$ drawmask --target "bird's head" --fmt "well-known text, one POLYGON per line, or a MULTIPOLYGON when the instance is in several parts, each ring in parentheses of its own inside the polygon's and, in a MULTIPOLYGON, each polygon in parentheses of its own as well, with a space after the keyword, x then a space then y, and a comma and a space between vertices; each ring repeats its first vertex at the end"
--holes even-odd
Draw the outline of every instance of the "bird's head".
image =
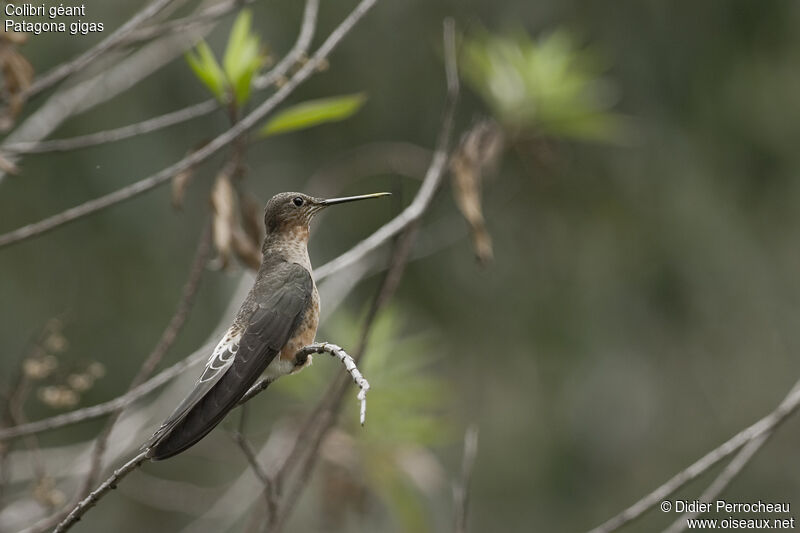
POLYGON ((348 202, 381 197, 391 195, 386 192, 330 199, 317 198, 302 193, 292 192, 284 192, 273 196, 268 202, 265 209, 265 226, 268 235, 285 232, 307 231, 310 222, 315 214, 329 206, 348 202))

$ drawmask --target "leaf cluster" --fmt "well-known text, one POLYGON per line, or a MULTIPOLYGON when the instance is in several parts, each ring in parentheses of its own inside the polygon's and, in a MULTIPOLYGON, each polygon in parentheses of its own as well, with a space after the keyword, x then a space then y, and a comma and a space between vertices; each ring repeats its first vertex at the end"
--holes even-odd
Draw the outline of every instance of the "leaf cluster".
MULTIPOLYGON (((266 56, 262 49, 259 38, 252 30, 252 12, 244 8, 240 13, 233 24, 221 66, 208 44, 202 40, 193 50, 186 54, 186 60, 197 77, 222 104, 232 103, 239 109, 248 102, 252 93, 252 82, 255 75, 266 62, 266 56)), ((366 101, 366 95, 362 93, 352 94, 311 100, 287 107, 269 120, 259 131, 259 137, 263 138, 309 128, 317 125, 344 120, 358 112, 366 101)))
POLYGON ((624 119, 610 110, 617 100, 613 85, 601 76, 604 66, 592 49, 579 46, 571 33, 561 28, 534 40, 526 33, 502 36, 485 33, 465 40, 462 53, 462 69, 466 80, 483 98, 503 125, 514 129, 533 130, 547 136, 599 141, 613 140, 623 133, 624 119))
POLYGON ((252 12, 244 8, 237 17, 231 30, 221 67, 208 43, 201 41, 193 50, 186 54, 186 60, 195 74, 219 101, 225 103, 232 102, 238 107, 245 105, 251 96, 252 80, 255 74, 266 62, 266 55, 262 49, 259 37, 252 32, 252 12))

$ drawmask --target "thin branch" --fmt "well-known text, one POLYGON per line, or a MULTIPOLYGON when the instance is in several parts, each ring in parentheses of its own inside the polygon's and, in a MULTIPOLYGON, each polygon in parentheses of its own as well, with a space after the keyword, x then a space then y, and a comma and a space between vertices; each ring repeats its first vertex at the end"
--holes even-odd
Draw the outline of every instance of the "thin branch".
MULTIPOLYGON (((114 473, 96 489, 90 493, 86 498, 77 503, 69 513, 57 526, 53 533, 66 531, 70 528, 93 506, 123 478, 129 473, 140 466, 147 458, 148 449, 135 457, 114 473)), ((365 409, 365 395, 369 388, 369 384, 356 367, 351 357, 338 346, 330 343, 321 343, 305 347, 298 352, 298 357, 307 356, 313 353, 329 353, 343 362, 353 380, 362 389, 358 396, 362 403, 361 416, 363 421, 365 409)), ((265 486, 266 496, 268 502, 272 508, 269 516, 278 516, 272 503, 274 496, 274 483, 261 468, 256 459, 255 454, 240 431, 233 435, 254 471, 265 486)), ((257 394, 258 390, 251 395, 249 391, 238 403, 243 404, 257 394)), ((256 389, 255 385, 251 390, 256 389)))
POLYGON ((350 14, 333 31, 308 61, 279 89, 248 115, 204 146, 181 160, 144 179, 118 190, 34 223, 22 227, 0 236, 0 248, 44 233, 68 223, 144 193, 168 181, 173 175, 206 160, 219 150, 253 127, 293 92, 295 88, 311 76, 353 27, 374 4, 377 0, 362 0, 350 14))
MULTIPOLYGON (((404 269, 416 232, 416 224, 428 206, 441 181, 444 164, 447 160, 455 106, 459 91, 455 47, 455 33, 453 19, 446 19, 444 25, 445 59, 448 87, 443 123, 435 154, 422 185, 411 205, 384 228, 396 220, 400 220, 397 230, 381 232, 382 228, 372 236, 341 257, 345 257, 368 241, 373 242, 376 234, 386 235, 385 240, 403 230, 405 237, 398 241, 390 262, 390 267, 378 291, 362 331, 362 336, 356 352, 355 361, 359 361, 365 351, 372 326, 378 310, 391 298, 404 269)), ((269 531, 278 532, 283 528, 309 479, 318 458, 318 450, 327 432, 334 425, 348 382, 340 377, 330 387, 314 411, 309 417, 300 432, 293 449, 279 469, 276 480, 279 485, 299 461, 300 470, 291 489, 278 508, 278 515, 269 531)), ((346 266, 362 258, 367 252, 360 252, 349 263, 343 262, 346 266)), ((324 274, 328 275, 338 269, 330 266, 324 274)))
MULTIPOLYGON (((300 464, 299 471, 290 490, 276 516, 267 526, 266 531, 277 532, 282 530, 309 480, 319 456, 319 449, 326 435, 335 423, 337 414, 340 409, 348 383, 346 379, 338 378, 330 387, 306 422, 299 433, 294 447, 275 476, 279 487, 292 470, 296 464, 300 464)), ((366 351, 368 340, 378 312, 391 297, 407 261, 410 244, 416 234, 412 226, 405 230, 396 244, 390 262, 390 266, 374 298, 363 328, 356 352, 355 360, 360 360, 366 351)), ((362 402, 362 413, 365 406, 362 402)))
MULTIPOLYGON (((719 495, 733 480, 750 461, 766 442, 774 435, 775 427, 754 437, 742 447, 736 455, 699 497, 699 501, 706 502, 715 500, 719 495)), ((701 513, 685 513, 665 530, 665 533, 678 533, 687 528, 687 521, 696 517, 701 513)), ((800 392, 800 382, 799 380, 782 404, 786 403, 793 394, 800 392)))
POLYGON ((396 240, 386 273, 379 292, 373 303, 368 316, 368 321, 372 321, 377 313, 386 301, 388 301, 395 292, 403 275, 417 237, 420 226, 420 219, 415 219, 406 227, 396 240))
POLYGON ((151 375, 175 341, 187 318, 193 304, 210 255, 211 245, 211 233, 210 224, 206 224, 199 239, 187 279, 182 290, 182 295, 175 312, 154 349, 149 355, 142 365, 139 372, 131 384, 131 389, 139 386, 151 375))
POLYGON ((732 454, 747 444, 756 441, 762 437, 771 435, 780 425, 784 421, 800 407, 800 379, 780 404, 770 413, 755 423, 741 431, 725 442, 699 459, 687 468, 674 476, 662 485, 620 513, 599 526, 593 529, 588 533, 605 533, 617 530, 629 522, 639 517, 646 511, 666 498, 685 484, 702 474, 726 457, 732 454))
POLYGON ((155 0, 102 41, 76 58, 57 67, 37 78, 25 92, 24 97, 29 98, 48 88, 87 66, 98 57, 113 47, 129 35, 140 24, 156 15, 174 0, 155 0))
MULTIPOLYGON (((206 224, 198 241, 191 269, 183 289, 181 298, 175 312, 155 347, 144 361, 129 387, 129 393, 148 378, 174 342, 186 319, 191 308, 210 254, 210 224, 206 224)), ((38 524, 35 530, 44 531, 63 521, 67 515, 67 510, 71 509, 89 494, 100 472, 109 437, 126 407, 122 407, 113 412, 96 438, 90 459, 89 469, 82 484, 71 501, 63 508, 38 524)))
MULTIPOLYGON (((214 344, 208 343, 197 350, 194 354, 166 369, 138 387, 122 396, 106 402, 48 418, 9 428, 0 428, 0 441, 4 441, 30 434, 53 430, 101 417, 126 407, 157 389, 181 374, 187 369, 207 359, 207 352, 214 344)), ((271 382, 263 380, 253 386, 243 397, 241 402, 247 401, 253 396, 265 390, 271 382)), ((333 274, 325 276, 315 275, 315 279, 319 282, 333 274)), ((420 257, 425 257, 437 249, 425 251, 420 257)))
POLYGON ((276 513, 277 503, 275 495, 275 489, 273 481, 260 464, 250 442, 246 439, 241 430, 233 433, 233 438, 246 458, 250 467, 263 486, 263 492, 268 511, 268 520, 272 520, 276 513))
POLYGON ((1 146, 3 152, 21 154, 33 154, 66 151, 78 149, 121 140, 135 136, 149 133, 211 113, 221 106, 216 99, 210 99, 205 101, 162 115, 136 123, 113 129, 68 138, 29 142, 17 142, 1 146))
POLYGON ((274 84, 283 78, 289 70, 308 53, 315 31, 317 22, 319 6, 319 0, 307 0, 304 9, 303 18, 297 40, 291 49, 275 67, 270 71, 254 80, 253 84, 256 89, 264 89, 274 84))
MULTIPOLYGON (((24 406, 31 389, 31 381, 23 371, 20 380, 10 398, 8 404, 8 412, 11 422, 15 425, 19 425, 24 424, 27 420, 24 411, 24 406)), ((27 447, 31 454, 32 469, 33 469, 37 482, 41 482, 46 477, 46 473, 40 450, 39 441, 36 435, 29 435, 24 439, 27 447)))
MULTIPOLYGON (((122 140, 136 136, 153 132, 209 114, 223 106, 215 99, 211 99, 136 123, 113 129, 67 138, 44 141, 16 142, 3 145, 0 149, 3 153, 22 154, 34 154, 74 150, 122 140)), ((283 78, 292 66, 307 53, 316 25, 319 0, 307 0, 302 23, 296 43, 283 59, 273 68, 257 80, 253 85, 258 89, 266 88, 276 81, 283 78)), ((254 0, 235 0, 209 9, 199 15, 187 18, 202 20, 222 16, 217 12, 223 7, 230 8, 242 3, 249 3, 254 0)), ((170 21, 175 24, 181 20, 170 21)))
POLYGON ((93 506, 107 493, 111 490, 116 488, 117 483, 133 471, 140 467, 147 459, 147 452, 143 451, 129 461, 119 469, 114 471, 113 474, 73 508, 66 518, 57 525, 53 533, 62 533, 68 530, 79 521, 84 514, 93 506))
MULTIPOLYGON (((25 403, 31 391, 31 380, 25 371, 21 369, 15 384, 8 396, 3 421, 4 425, 8 422, 14 425, 24 424, 27 420, 25 414, 25 403)), ((40 486, 45 481, 47 474, 42 457, 39 441, 37 435, 29 435, 24 438, 25 445, 28 450, 34 479, 34 486, 40 486)), ((2 479, 0 479, 0 501, 5 488, 7 473, 7 458, 12 446, 8 445, 0 447, 0 469, 2 469, 2 479)), ((24 360, 20 366, 24 365, 24 360)))
MULTIPOLYGON (((198 350, 193 356, 179 362, 158 374, 140 386, 124 395, 104 403, 19 426, 8 428, 0 428, 0 441, 59 428, 106 415, 130 404, 166 383, 190 367, 206 359, 205 351, 210 344, 198 350)), ((432 195, 440 183, 443 164, 437 164, 440 158, 438 151, 444 151, 446 160, 446 148, 442 148, 440 139, 439 147, 425 176, 425 180, 413 202, 418 202, 421 195, 432 195), (432 172, 435 163, 438 172, 432 172)), ((448 99, 451 103, 446 108, 443 132, 452 130, 453 107, 457 93, 457 78, 455 78, 455 92, 451 91, 453 76, 448 74, 448 99)), ((270 382, 262 381, 252 387, 242 398, 242 403, 267 388, 270 382)), ((339 268, 333 269, 323 267, 315 271, 315 280, 320 281, 338 272, 339 268)), ((329 265, 348 255, 347 251, 327 265, 329 265)), ((402 220, 407 224, 414 220, 405 216, 402 220)), ((390 233, 376 248, 394 235, 390 233)), ((429 198, 424 205, 426 208, 429 203, 429 198)), ((402 212, 407 212, 411 206, 402 212)))
POLYGON ((197 26, 220 18, 241 7, 254 3, 256 0, 228 0, 214 5, 207 9, 199 13, 181 18, 171 20, 158 24, 141 28, 137 30, 118 42, 115 46, 119 47, 123 47, 156 38, 168 33, 177 33, 190 30, 197 26))
MULTIPOLYGON (((411 204, 392 220, 380 228, 346 253, 316 269, 316 276, 322 278, 346 268, 352 265, 399 233, 405 228, 422 216, 441 184, 444 167, 448 158, 448 148, 453 125, 453 117, 459 89, 459 84, 455 61, 455 43, 445 39, 445 55, 454 59, 445 61, 447 84, 447 100, 445 106, 443 124, 432 160, 420 189, 411 204)), ((447 22, 444 31, 453 32, 452 28, 448 30, 447 22)))
MULTIPOLYGON (((212 29, 215 23, 209 23, 190 32, 168 34, 130 53, 108 53, 102 59, 102 64, 95 68, 74 76, 70 83, 64 84, 58 90, 51 93, 43 104, 29 113, 3 141, 9 144, 20 141, 39 141, 50 135, 59 125, 69 118, 93 108, 125 91, 160 68, 169 63, 212 29)), ((180 6, 188 0, 175 0, 158 15, 164 16, 180 6)), ((0 182, 6 174, 0 171, 0 182)), ((13 162, 20 158, 7 157, 13 162)))
MULTIPOLYGON (((260 392, 268 386, 270 382, 262 382, 257 385, 253 386, 249 392, 243 397, 242 401, 246 401, 256 394, 260 392)), ((191 358, 194 360, 189 364, 194 364, 205 359, 204 355, 213 345, 209 344, 199 349, 191 358)), ((428 255, 434 251, 434 250, 430 248, 430 244, 428 244, 424 251, 420 251, 419 247, 416 247, 416 251, 414 255, 408 259, 415 258, 424 257, 428 255)), ((309 429, 305 429, 296 433, 306 436, 306 435, 310 438, 315 436, 311 434, 314 428, 312 428, 306 423, 306 426, 309 429)), ((80 415, 85 412, 86 408, 74 413, 68 413, 68 415, 80 415)), ((397 263, 394 259, 388 262, 391 263, 387 266, 391 267, 397 263)), ((420 237, 430 237, 432 233, 427 232, 420 237)), ((266 522, 267 527, 272 527, 271 521, 266 522)), ((43 528, 48 530, 52 527, 52 523, 49 527, 43 525, 43 528)), ((295 493, 299 492, 300 488, 299 486, 294 489, 295 493)), ((398 250, 399 244, 395 246, 395 252, 398 250)), ((360 277, 368 270, 364 270, 359 276, 360 277)), ((48 428, 35 428, 40 431, 48 428)), ((447 231, 448 236, 452 234, 452 231, 447 231)), ((175 373, 173 375, 167 379, 175 378, 175 373)), ((319 417, 313 417, 313 420, 319 420, 319 417)), ((38 531, 43 531, 42 527, 35 530, 38 531)), ((105 413, 99 413, 95 416, 100 416, 105 413)), ((79 417, 76 417, 76 422, 80 421, 79 417)), ((303 442, 307 442, 307 440, 304 436, 303 442)), ((296 450, 300 447, 298 442, 298 446, 295 447, 296 450)), ((312 417, 309 417, 309 422, 312 421, 312 417)), ((160 376, 156 376, 156 378, 150 378, 154 380, 160 376)), ((343 383, 346 384, 346 380, 343 380, 343 383)), ((424 170, 419 173, 424 174, 424 170)), ((330 306, 326 306, 326 308, 330 309, 330 306)), ((309 470, 310 474, 310 468, 306 468, 309 470)), ((95 406, 98 407, 104 407, 102 406, 95 406)), ((87 408, 90 409, 96 409, 94 408, 87 408)), ((406 248, 404 246, 400 248, 406 248)), ((46 420, 50 422, 50 419, 46 420)), ((374 255, 372 258, 374 259, 374 255)), ((391 277, 395 277, 394 275, 391 277)), ((54 422, 58 422, 57 420, 54 422)), ((284 463, 285 465, 288 463, 284 463)))
MULTIPOLYGON (((116 488, 117 482, 142 464, 147 458, 148 450, 145 450, 131 460, 93 491, 84 499, 77 503, 66 517, 59 523, 54 532, 62 532, 67 530, 79 520, 81 516, 111 489, 116 488)), ((342 361, 353 380, 361 389, 358 398, 362 401, 361 412, 361 422, 363 426, 366 404, 365 395, 369 388, 369 384, 357 368, 352 358, 339 346, 329 343, 320 343, 305 347, 299 351, 297 357, 306 357, 311 354, 328 352, 342 361)), ((277 516, 276 506, 271 503, 274 499, 274 483, 261 468, 256 459, 255 454, 240 431, 233 435, 257 476, 265 486, 266 498, 271 507, 270 516, 277 516)), ((258 384, 252 387, 237 404, 242 405, 261 391, 270 383, 262 380, 265 385, 261 389, 258 384)))
MULTIPOLYGON (((373 249, 378 247, 395 235, 395 231, 380 231, 388 226, 400 223, 397 232, 404 230, 423 214, 438 187, 441 183, 444 164, 446 160, 454 116, 454 112, 459 90, 454 39, 454 27, 449 19, 445 23, 445 56, 447 79, 447 94, 442 126, 437 147, 422 184, 411 204, 399 215, 373 234, 368 240, 373 239, 379 232, 382 236, 381 242, 376 242, 373 249), (414 213, 420 208, 420 213, 412 217, 404 214, 414 213), (419 207, 412 210, 413 205, 419 207)), ((361 342, 356 350, 356 361, 360 358, 373 319, 380 304, 381 299, 389 294, 383 289, 387 279, 395 277, 387 273, 366 320, 361 342)), ((352 249, 313 272, 316 280, 321 280, 340 270, 336 265, 344 263, 348 266, 366 257, 366 252, 351 260, 342 261, 343 258, 351 257, 352 249)), ((298 440, 293 449, 284 462, 277 477, 279 484, 287 472, 291 471, 303 452, 304 441, 298 440)), ((320 417, 324 415, 324 406, 335 407, 335 402, 323 400, 308 418, 299 434, 306 435, 317 424, 320 417)), ((334 383, 324 397, 334 396, 337 387, 334 383)), ((396 269, 397 254, 393 254, 389 269, 396 269)), ((338 387, 342 389, 346 381, 342 381, 342 386, 338 387)))
MULTIPOLYGON (((194 302, 210 254, 211 236, 210 224, 206 223, 198 241, 191 267, 179 301, 175 311, 153 350, 144 361, 129 387, 127 391, 131 391, 148 379, 173 344, 184 325, 194 302)), ((125 408, 120 408, 106 422, 105 426, 96 439, 91 459, 89 471, 86 476, 83 486, 78 492, 78 496, 82 497, 87 494, 96 481, 101 469, 103 456, 105 452, 109 436, 123 412, 125 408)))
POLYGON ((267 527, 266 532, 276 533, 282 530, 309 479, 319 457, 318 450, 325 436, 335 422, 335 413, 338 409, 342 399, 344 390, 340 379, 333 384, 320 402, 317 410, 311 415, 296 439, 294 447, 275 476, 280 488, 284 478, 300 458, 300 454, 305 453, 305 459, 301 464, 301 468, 294 484, 288 495, 278 507, 275 517, 267 527), (337 393, 341 390, 342 394, 337 393))
POLYGON ((305 185, 306 190, 313 191, 320 196, 333 196, 348 184, 355 182, 362 178, 383 174, 394 174, 422 181, 432 155, 432 150, 407 142, 370 142, 338 155, 335 159, 318 170, 308 179, 305 185))
MULTIPOLYGON (((287 83, 249 115, 240 121, 236 125, 214 140, 205 148, 195 154, 207 152, 206 158, 217 149, 230 142, 251 127, 284 98, 300 83, 308 77, 341 40, 374 4, 376 0, 362 0, 356 7, 330 35, 309 61, 301 67, 287 83), (226 135, 232 137, 227 140, 226 135)), ((147 458, 147 451, 143 451, 135 457, 103 483, 85 499, 78 503, 65 519, 56 528, 56 532, 66 531, 79 520, 83 514, 111 489, 115 487, 117 482, 129 473, 140 466, 147 458)), ((172 169, 171 175, 178 169, 172 169)), ((203 160, 199 158, 195 163, 203 160)), ((190 157, 183 160, 193 159, 190 157)))
MULTIPOLYGON (((0 442, 27 435, 57 429, 107 415, 117 410, 128 406, 183 373, 186 369, 207 359, 207 350, 213 348, 213 344, 209 343, 200 348, 190 356, 158 374, 135 389, 124 395, 109 401, 52 417, 9 428, 0 428, 0 442)), ((253 386, 241 400, 245 401, 269 387, 270 382, 262 381, 253 386)), ((427 257, 441 247, 437 245, 421 251, 418 249, 413 258, 420 258, 427 257)), ((319 282, 328 277, 315 275, 315 279, 319 282)), ((370 268, 370 273, 377 273, 380 269, 373 272, 370 268)), ((325 308, 330 310, 329 305, 325 308)))
POLYGON ((467 524, 469 501, 469 488, 478 448, 478 427, 472 424, 465 433, 461 475, 459 482, 453 487, 455 514, 455 525, 454 529, 455 533, 467 533, 467 524))

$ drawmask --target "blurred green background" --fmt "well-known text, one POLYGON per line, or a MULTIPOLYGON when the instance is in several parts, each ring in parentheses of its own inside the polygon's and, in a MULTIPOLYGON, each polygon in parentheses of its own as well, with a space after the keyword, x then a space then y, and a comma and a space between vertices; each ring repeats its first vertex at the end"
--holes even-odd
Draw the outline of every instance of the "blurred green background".
MULTIPOLYGON (((349 120, 254 142, 248 150, 246 187, 262 201, 285 189, 324 194, 394 191, 390 207, 364 204, 332 211, 315 224, 309 252, 318 266, 366 236, 411 200, 420 182, 389 170, 357 172, 366 145, 392 142, 434 147, 444 101, 441 19, 452 15, 464 40, 506 38, 535 44, 559 30, 593 58, 598 113, 609 113, 625 127, 586 138, 549 126, 536 111, 521 124, 511 124, 480 88, 480 75, 462 87, 455 134, 492 113, 506 126, 507 144, 498 169, 484 183, 484 213, 494 244, 494 261, 483 267, 474 260, 467 229, 447 186, 438 194, 421 230, 420 257, 412 262, 370 345, 365 374, 374 381, 365 429, 356 428, 355 392, 347 397, 338 447, 356 451, 354 461, 322 461, 287 530, 294 531, 443 531, 452 528, 450 484, 459 476, 463 430, 474 422, 481 432, 471 491, 471 531, 581 531, 604 521, 773 408, 800 376, 800 213, 800 97, 800 4, 792 1, 618 2, 537 1, 395 2, 381 0, 331 56, 329 68, 300 87, 288 102, 359 92, 369 95, 365 106, 349 120), (424 482, 411 475, 415 468, 430 473, 424 482)), ((2 381, 11 384, 31 346, 50 319, 60 317, 68 346, 48 384, 99 360, 107 374, 79 399, 81 407, 113 398, 125 389, 174 311, 208 207, 208 191, 223 158, 217 157, 199 169, 180 212, 171 207, 168 186, 35 239, 0 250, 2 381)), ((130 183, 183 157, 187 150, 227 128, 226 116, 221 112, 153 134, 69 153, 25 156, 20 174, 0 182, 0 231, 5 232, 130 183)), ((174 531, 193 521, 192 512, 160 509, 135 494, 147 479, 165 477, 197 487, 195 513, 203 512, 246 465, 222 428, 183 457, 146 467, 139 480, 109 497, 74 531, 174 531)), ((118 97, 66 122, 52 136, 66 137, 135 122, 209 97, 182 57, 118 97)), ((791 419, 723 494, 727 500, 800 502, 799 426, 791 419)), ((248 417, 249 437, 262 444, 279 414, 304 414, 340 367, 318 356, 316 365, 256 399, 248 417)), ((207 272, 189 322, 164 363, 169 365, 198 347, 214 332, 243 271, 207 272)), ((254 28, 278 58, 295 40, 303 3, 277 0, 253 4, 254 28)), ((362 281, 322 327, 318 338, 352 347, 380 276, 362 281)), ((52 34, 32 37, 20 50, 40 73, 103 38, 52 34)), ((96 434, 102 423, 95 421, 40 435, 42 447, 80 442, 96 434)), ((131 3, 103 2, 86 7, 110 32, 138 8, 131 3)), ((352 8, 323 0, 315 44, 352 8)), ((654 510, 627 531, 652 531, 677 518, 654 510)), ((207 39, 221 55, 234 15, 227 16, 207 39)), ((34 391, 24 406, 28 419, 60 413, 40 402, 34 391)), ((677 494, 692 500, 712 477, 707 475, 677 494)), ((249 512, 222 529, 244 531, 249 512)))

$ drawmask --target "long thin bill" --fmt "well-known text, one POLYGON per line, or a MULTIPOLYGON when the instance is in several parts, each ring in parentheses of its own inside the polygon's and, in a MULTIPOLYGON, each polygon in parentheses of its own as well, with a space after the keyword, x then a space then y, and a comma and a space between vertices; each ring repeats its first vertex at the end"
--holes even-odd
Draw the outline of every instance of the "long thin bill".
POLYGON ((343 203, 374 198, 382 197, 392 195, 388 192, 380 192, 376 193, 354 196, 329 199, 325 199, 320 202, 319 201, 320 205, 327 206, 343 203))

